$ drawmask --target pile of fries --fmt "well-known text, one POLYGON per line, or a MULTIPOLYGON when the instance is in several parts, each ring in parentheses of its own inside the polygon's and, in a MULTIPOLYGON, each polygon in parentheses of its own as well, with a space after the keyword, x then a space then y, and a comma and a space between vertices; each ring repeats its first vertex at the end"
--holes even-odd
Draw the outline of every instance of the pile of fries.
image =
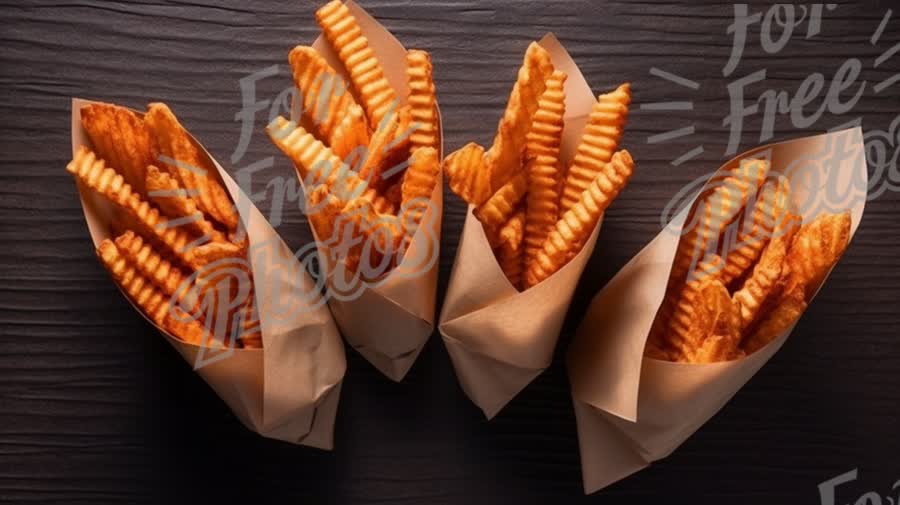
POLYGON ((566 168, 560 162, 560 145, 564 126, 566 73, 554 69, 549 52, 533 41, 527 50, 493 144, 487 151, 477 143, 470 143, 447 157, 444 164, 451 189, 469 204, 475 206, 474 215, 483 225, 486 236, 505 275, 517 290, 528 289, 554 274, 572 259, 583 247, 604 212, 627 183, 633 173, 634 163, 627 150, 617 151, 631 102, 630 87, 626 82, 610 93, 600 95, 594 105, 572 161, 566 168))
POLYGON ((790 183, 782 174, 770 173, 769 161, 751 159, 724 170, 706 187, 691 210, 678 245, 664 300, 658 312, 648 339, 646 355, 657 359, 693 363, 708 363, 733 360, 757 351, 786 331, 803 313, 809 300, 848 245, 851 221, 849 213, 823 214, 804 224, 792 204, 790 183))
POLYGON ((383 67, 347 6, 338 0, 333 0, 316 11, 317 22, 344 68, 334 69, 313 47, 297 46, 290 52, 289 59, 302 108, 299 124, 279 116, 267 128, 270 138, 293 162, 305 186, 307 199, 306 213, 320 243, 326 245, 338 261, 334 266, 343 266, 349 273, 376 279, 401 261, 429 205, 440 171, 440 146, 438 117, 430 56, 426 51, 410 50, 407 54, 407 75, 409 92, 405 105, 400 105, 397 94, 385 77, 383 67), (341 75, 349 76, 349 87, 341 75))
POLYGON ((103 240, 97 249, 98 257, 120 287, 137 307, 158 326, 184 342, 213 347, 261 347, 262 343, 254 301, 252 281, 246 266, 248 242, 234 205, 219 179, 217 170, 206 154, 192 139, 165 103, 152 103, 145 114, 140 115, 127 108, 109 104, 92 104, 81 108, 81 123, 93 147, 79 149, 67 169, 83 187, 108 201, 113 208, 111 229, 116 238, 103 240), (240 295, 242 303, 230 313, 222 314, 207 309, 218 305, 211 300, 225 296, 232 299, 240 295), (241 275, 232 275, 236 264, 241 275))

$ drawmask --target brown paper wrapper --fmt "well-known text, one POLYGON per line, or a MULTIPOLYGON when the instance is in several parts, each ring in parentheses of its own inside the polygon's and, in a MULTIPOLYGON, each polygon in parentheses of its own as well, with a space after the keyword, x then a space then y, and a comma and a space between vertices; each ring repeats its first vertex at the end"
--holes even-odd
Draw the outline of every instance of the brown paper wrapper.
MULTIPOLYGON (((343 346, 331 316, 322 303, 316 303, 317 289, 304 268, 226 171, 205 150, 236 206, 250 242, 250 264, 263 341, 263 349, 231 349, 220 351, 185 343, 157 326, 158 330, 191 366, 200 365, 195 370, 225 402, 246 427, 266 437, 329 450, 333 447, 333 428, 346 364, 343 346), (198 353, 208 354, 222 351, 228 354, 198 362, 198 353)), ((107 201, 78 184, 78 189, 87 225, 95 246, 110 236, 110 225, 114 210, 107 201)), ((81 125, 80 110, 91 101, 72 99, 71 135, 73 155, 82 146, 91 144, 81 125)))
MULTIPOLYGON (((669 455, 722 408, 738 391, 781 347, 791 333, 792 328, 758 352, 739 360, 710 364, 673 363, 644 357, 643 352, 650 328, 663 298, 688 205, 595 296, 568 352, 568 367, 577 422, 585 493, 595 492, 669 455)), ((862 219, 868 181, 862 130, 857 128, 755 148, 740 155, 722 167, 753 157, 770 159, 773 172, 781 172, 790 179, 793 199, 806 222, 822 212, 851 211, 851 239, 862 219)))
MULTIPOLYGON (((442 215, 442 181, 440 175, 430 200, 431 204, 404 260, 383 278, 373 282, 362 291, 351 296, 330 296, 328 303, 341 332, 348 343, 385 375, 395 381, 401 381, 413 364, 433 331, 442 215), (408 258, 426 256, 431 260, 426 263, 418 262, 412 265, 408 258)), ((400 107, 405 105, 407 97, 406 49, 391 33, 354 2, 348 0, 345 4, 356 19, 384 69, 385 76, 396 92, 400 107)), ((321 35, 312 45, 335 70, 347 80, 347 73, 336 54, 321 35)), ((301 110, 299 101, 295 101, 291 119, 299 122, 301 110)), ((316 237, 320 255, 329 254, 322 246, 321 237, 316 237)), ((438 131, 442 139, 442 127, 438 110, 438 131)))
MULTIPOLYGON (((483 227, 473 214, 471 205, 468 210, 440 320, 439 328, 462 387, 471 400, 491 419, 513 398, 550 365, 560 329, 579 278, 594 248, 602 221, 598 222, 584 248, 565 266, 543 282, 523 292, 516 291, 503 273, 486 238, 483 227)), ((553 34, 548 34, 538 43, 551 54, 554 67, 567 73, 565 123, 562 135, 561 158, 565 164, 572 158, 594 102, 595 97, 576 64, 553 34)))

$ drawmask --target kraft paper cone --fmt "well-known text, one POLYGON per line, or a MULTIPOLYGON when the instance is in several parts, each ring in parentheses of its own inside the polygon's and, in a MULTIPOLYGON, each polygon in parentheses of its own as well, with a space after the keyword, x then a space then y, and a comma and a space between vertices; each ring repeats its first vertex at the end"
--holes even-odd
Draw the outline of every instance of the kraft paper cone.
MULTIPOLYGON (((439 327, 463 390, 490 420, 514 397, 550 365, 560 329, 579 278, 594 248, 602 221, 598 222, 585 246, 568 264, 540 284, 521 292, 514 288, 503 273, 486 238, 483 227, 473 214, 470 206, 458 248, 439 327)), ((572 157, 595 100, 594 95, 577 66, 553 34, 548 34, 539 42, 551 55, 554 67, 565 72, 568 76, 565 86, 566 100, 565 123, 562 135, 561 159, 566 164, 572 157)))
MULTIPOLYGON (((387 377, 398 382, 402 380, 415 361, 433 331, 442 211, 442 181, 440 175, 430 200, 430 205, 403 261, 383 278, 372 283, 362 291, 351 296, 329 296, 328 304, 346 341, 387 377), (410 264, 409 258, 421 253, 428 256, 428 261, 410 264)), ((356 19, 383 67, 386 78, 395 91, 399 102, 398 107, 405 105, 407 97, 406 49, 391 33, 351 0, 344 3, 356 19)), ((321 35, 312 45, 336 71, 349 83, 348 74, 337 55, 321 35)), ((298 99, 292 108, 292 119, 299 122, 302 104, 298 99)), ((320 255, 328 254, 319 237, 316 237, 320 255)), ((440 114, 438 109, 438 133, 442 139, 440 114)))
MULTIPOLYGON (((781 347, 791 333, 792 328, 758 352, 739 360, 710 364, 673 363, 644 357, 643 352, 650 328, 664 296, 681 229, 687 214, 688 204, 661 233, 626 265, 592 301, 568 354, 568 367, 577 422, 585 493, 595 492, 669 455, 723 407, 738 391, 781 347)), ((868 182, 862 130, 855 128, 847 130, 759 147, 744 153, 727 163, 723 168, 753 157, 770 159, 773 172, 779 172, 790 178, 793 200, 806 222, 823 212, 851 211, 851 239, 862 219, 868 182)))
MULTIPOLYGON (((157 327, 170 344, 193 366, 200 365, 195 370, 228 405, 246 427, 266 437, 329 450, 333 447, 333 428, 346 364, 343 346, 331 316, 321 301, 317 288, 304 268, 226 171, 204 149, 237 207, 250 242, 249 260, 262 332, 263 348, 216 350, 186 343, 157 327)), ((113 216, 112 204, 79 184, 78 188, 87 225, 95 246, 110 236, 110 222, 113 216)), ((81 125, 80 112, 82 107, 94 102, 73 98, 71 132, 73 154, 82 146, 91 144, 81 125)))

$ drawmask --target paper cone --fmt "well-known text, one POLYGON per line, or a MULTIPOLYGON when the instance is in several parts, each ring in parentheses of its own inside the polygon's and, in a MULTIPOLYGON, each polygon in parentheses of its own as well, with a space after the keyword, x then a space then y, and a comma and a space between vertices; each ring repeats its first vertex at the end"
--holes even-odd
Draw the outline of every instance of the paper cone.
MULTIPOLYGON (((660 234, 628 263, 592 301, 568 354, 568 366, 578 428, 585 493, 597 491, 669 455, 723 407, 730 399, 781 347, 790 334, 791 329, 759 351, 743 359, 713 364, 690 364, 666 362, 643 357, 644 349, 650 328, 664 296, 681 229, 687 214, 688 205, 660 234)), ((724 166, 731 166, 743 159, 756 157, 770 159, 773 172, 780 172, 790 179, 794 202, 807 222, 820 213, 851 211, 851 239, 862 219, 868 182, 862 131, 857 128, 755 148, 740 155, 724 166)))
MULTIPOLYGON (((433 331, 442 210, 442 181, 440 175, 430 200, 431 204, 410 247, 410 253, 426 250, 430 256, 427 264, 408 265, 410 254, 392 271, 360 292, 348 297, 330 296, 328 303, 342 334, 349 344, 385 375, 395 381, 401 381, 413 364, 433 331)), ((400 107, 405 105, 407 97, 406 50, 396 38, 360 7, 350 0, 344 3, 356 19, 383 67, 385 76, 396 92, 400 107)), ((349 82, 346 70, 338 57, 324 38, 320 35, 312 45, 335 70, 349 82)), ((302 104, 298 99, 292 110, 292 119, 299 122, 302 104)), ((440 115, 438 110, 438 134, 442 138, 440 115)), ((317 236, 320 254, 326 254, 317 236)))
MULTIPOLYGON (((333 447, 333 427, 346 364, 343 346, 331 316, 320 299, 316 286, 303 267, 231 177, 204 149, 236 206, 249 238, 249 256, 263 341, 263 349, 231 349, 220 351, 185 343, 157 327, 167 340, 196 370, 248 428, 267 437, 329 450, 333 447), (198 361, 199 353, 209 354, 224 353, 198 361)), ((79 184, 78 188, 87 225, 95 246, 110 236, 110 223, 113 209, 110 203, 79 184)), ((80 108, 93 102, 73 98, 71 132, 73 155, 82 146, 91 144, 81 125, 80 108)))
MULTIPOLYGON (((458 248, 439 327, 463 390, 488 418, 492 418, 517 394, 549 366, 563 321, 579 278, 594 248, 602 221, 598 222, 583 249, 562 269, 534 287, 520 292, 513 287, 503 273, 488 242, 482 225, 474 216, 470 205, 458 248)), ((555 68, 567 73, 565 123, 562 135, 561 160, 566 164, 572 157, 596 99, 579 69, 554 35, 548 34, 539 42, 550 54, 555 68)))

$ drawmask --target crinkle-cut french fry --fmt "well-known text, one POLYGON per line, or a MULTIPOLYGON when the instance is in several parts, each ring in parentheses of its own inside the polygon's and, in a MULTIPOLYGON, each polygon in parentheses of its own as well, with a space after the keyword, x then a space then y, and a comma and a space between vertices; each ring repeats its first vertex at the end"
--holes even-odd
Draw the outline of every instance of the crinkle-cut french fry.
POLYGON ((523 170, 516 174, 492 196, 480 206, 474 209, 473 213, 478 220, 483 223, 486 229, 495 231, 512 216, 519 204, 523 199, 528 189, 528 176, 523 170))
POLYGON ((358 152, 366 147, 369 143, 370 139, 368 130, 362 109, 358 105, 352 104, 349 110, 331 134, 329 144, 335 155, 346 162, 352 153, 358 152))
POLYGON ((556 224, 553 230, 549 233, 542 249, 538 254, 535 261, 525 272, 524 285, 526 289, 539 283, 563 267, 568 260, 570 254, 579 243, 583 244, 606 209, 626 185, 633 173, 635 163, 628 151, 623 150, 616 153, 584 191, 579 201, 568 210, 556 224))
POLYGON ((193 268, 197 267, 194 256, 194 244, 190 236, 177 226, 173 226, 156 208, 140 198, 113 168, 109 168, 90 150, 82 146, 67 167, 67 171, 72 174, 85 186, 101 195, 119 208, 138 225, 142 234, 153 239, 156 243, 166 248, 166 254, 193 268))
POLYGON ((393 255, 399 250, 399 246, 404 234, 403 228, 397 216, 379 213, 368 200, 358 198, 347 203, 340 213, 344 216, 348 217, 362 234, 375 246, 377 252, 387 255, 393 255))
POLYGON ((723 260, 717 254, 708 254, 696 267, 690 279, 684 286, 676 300, 669 326, 667 330, 665 346, 669 348, 679 359, 684 359, 699 348, 701 342, 696 341, 691 331, 691 325, 695 315, 696 303, 703 281, 720 280, 721 270, 724 264, 723 260))
POLYGON ((723 245, 723 257, 726 261, 722 277, 723 283, 727 286, 750 270, 768 243, 776 234, 776 229, 785 230, 792 218, 790 212, 790 185, 787 178, 781 176, 768 180, 757 194, 752 209, 746 209, 744 219, 738 222, 739 226, 734 243, 723 245))
POLYGON ((727 336, 715 335, 706 338, 700 348, 691 355, 689 362, 697 364, 712 363, 735 360, 745 356, 745 353, 739 348, 734 346, 734 339, 727 336))
POLYGON ((437 109, 435 87, 433 80, 431 59, 428 52, 416 49, 407 51, 407 73, 409 92, 407 101, 411 108, 411 115, 413 131, 410 136, 410 148, 414 153, 417 149, 430 147, 436 150, 439 149, 437 109))
POLYGON ((118 168, 125 181, 140 194, 146 195, 144 184, 146 167, 157 160, 159 153, 157 142, 142 118, 137 114, 127 108, 111 104, 95 103, 81 107, 81 122, 97 154, 110 165, 118 168))
POLYGON ((224 234, 215 228, 211 222, 207 220, 196 204, 194 200, 188 196, 186 190, 179 185, 178 181, 167 173, 161 171, 156 167, 151 165, 147 167, 146 178, 146 189, 149 200, 154 204, 171 219, 181 221, 184 227, 199 236, 207 236, 213 241, 223 242, 227 240, 224 234))
POLYGON ((158 326, 163 328, 177 338, 190 344, 203 345, 207 331, 205 327, 195 320, 181 320, 170 313, 170 302, 152 282, 134 267, 119 251, 116 245, 111 240, 107 239, 100 244, 97 250, 99 258, 117 283, 137 307, 158 326))
POLYGON ((246 258, 246 251, 241 244, 237 244, 227 241, 225 242, 213 242, 197 246, 193 249, 194 257, 194 263, 198 269, 206 266, 218 261, 229 259, 240 259, 241 268, 247 271, 246 258))
POLYGON ((347 201, 360 197, 372 202, 379 213, 393 213, 393 206, 385 198, 379 195, 345 164, 328 148, 302 127, 280 116, 267 127, 267 131, 273 143, 292 160, 300 175, 311 190, 320 185, 328 186, 330 192, 340 199, 347 201))
POLYGON ((694 363, 709 363, 727 360, 737 352, 741 341, 740 314, 739 304, 733 300, 724 284, 714 276, 710 276, 699 282, 690 329, 688 341, 690 345, 682 356, 683 360, 694 363))
POLYGON ((332 0, 316 12, 316 18, 323 31, 325 37, 333 48, 349 73, 351 81, 359 97, 369 119, 369 125, 374 129, 392 107, 396 107, 397 102, 396 93, 385 77, 382 66, 348 7, 339 0, 332 0))
POLYGON ((490 173, 484 159, 484 147, 472 142, 451 154, 444 160, 444 168, 448 178, 448 182, 452 191, 469 204, 479 206, 492 196, 491 188, 490 173))
POLYGON ((526 266, 532 264, 559 215, 560 190, 562 177, 559 157, 561 138, 564 124, 565 102, 564 84, 567 77, 564 72, 556 69, 548 81, 546 88, 540 99, 534 121, 526 138, 525 153, 525 171, 528 177, 528 189, 526 199, 526 213, 524 243, 524 261, 526 266))
POLYGON ((521 285, 524 266, 523 259, 523 249, 522 244, 524 236, 525 215, 524 210, 519 210, 499 229, 498 236, 499 245, 496 252, 499 265, 510 282, 517 290, 521 289, 521 285))
POLYGON ((345 203, 341 200, 329 192, 327 186, 321 185, 309 192, 307 199, 306 212, 307 218, 310 224, 320 241, 327 242, 333 238, 335 231, 335 223, 338 219, 345 203))
POLYGON ((402 172, 408 164, 411 153, 411 136, 414 131, 413 125, 411 105, 407 104, 398 108, 397 113, 397 127, 391 140, 387 146, 386 152, 381 170, 384 179, 387 180, 392 177, 402 177, 402 172))
POLYGON ((828 273, 841 257, 849 244, 851 223, 850 213, 847 211, 839 214, 824 214, 817 217, 810 223, 802 225, 797 233, 787 255, 786 262, 790 269, 791 275, 789 282, 803 287, 807 301, 813 295, 828 273))
MULTIPOLYGON (((115 243, 120 253, 146 277, 150 279, 167 297, 175 296, 187 277, 181 269, 164 258, 153 246, 150 242, 146 241, 139 235, 130 230, 115 238, 115 243)), ((182 290, 186 293, 190 290, 182 290)))
POLYGON ((485 155, 485 164, 488 168, 491 176, 491 191, 494 192, 504 185, 521 166, 521 155, 538 106, 538 102, 545 90, 547 81, 553 73, 553 67, 549 53, 536 42, 532 42, 526 51, 518 76, 511 93, 503 116, 500 121, 494 143, 485 155))
POLYGON ((785 259, 787 252, 787 245, 783 238, 779 237, 772 240, 765 249, 758 262, 753 268, 752 272, 743 285, 734 295, 734 300, 740 303, 741 323, 741 330, 747 329, 755 320, 764 306, 772 296, 777 295, 779 282, 785 267, 785 259))
POLYGON ((329 140, 334 149, 335 136, 342 123, 349 123, 344 127, 347 132, 359 129, 366 131, 366 121, 345 82, 314 48, 306 46, 296 46, 290 53, 288 57, 295 86, 299 89, 302 102, 302 114, 309 121, 320 138, 329 140), (358 109, 359 115, 354 114, 353 108, 358 109))
POLYGON ((361 278, 368 280, 380 277, 395 261, 404 234, 397 216, 380 214, 376 211, 371 203, 360 197, 349 202, 342 208, 334 226, 336 239, 333 244, 336 249, 337 260, 343 261, 348 272, 352 274, 358 273, 361 278))
POLYGON ((401 117, 403 113, 398 110, 388 113, 378 125, 372 135, 363 158, 363 162, 358 171, 360 178, 373 188, 382 188, 385 182, 383 176, 386 162, 392 153, 393 144, 401 133, 401 117))
POLYGON ((788 286, 786 293, 781 296, 769 314, 765 316, 748 337, 744 339, 742 346, 745 353, 751 354, 764 347, 784 332, 800 318, 807 307, 803 287, 798 285, 788 286))
POLYGON ((437 183, 440 167, 440 161, 436 149, 432 147, 420 147, 413 153, 411 162, 402 179, 401 192, 401 204, 400 209, 405 214, 399 217, 410 239, 415 233, 429 204, 432 193, 437 183))
POLYGON ((182 126, 167 105, 160 103, 150 103, 144 119, 158 141, 161 157, 158 161, 168 172, 179 180, 183 188, 196 191, 196 196, 191 195, 196 201, 200 209, 214 220, 222 225, 231 233, 239 227, 238 214, 230 197, 216 176, 217 170, 204 153, 194 144, 186 130, 182 126))
POLYGON ((631 101, 630 83, 624 83, 612 92, 600 95, 592 107, 591 113, 576 150, 574 158, 565 175, 565 181, 561 196, 560 212, 565 212, 579 199, 581 194, 615 153, 618 147, 628 115, 628 107, 631 101))
POLYGON ((657 347, 666 347, 665 340, 669 324, 682 290, 694 266, 711 250, 715 250, 722 233, 738 216, 750 195, 756 193, 764 181, 769 169, 769 163, 764 160, 750 159, 728 168, 711 180, 685 221, 684 230, 678 244, 665 295, 650 331, 648 341, 657 347))

